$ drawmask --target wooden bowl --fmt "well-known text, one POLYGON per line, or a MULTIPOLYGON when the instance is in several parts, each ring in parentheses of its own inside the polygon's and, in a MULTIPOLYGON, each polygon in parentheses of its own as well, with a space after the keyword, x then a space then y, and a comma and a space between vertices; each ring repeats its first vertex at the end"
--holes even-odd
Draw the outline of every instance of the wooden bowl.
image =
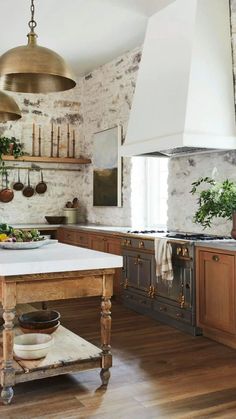
POLYGON ((46 334, 34 333, 30 333, 32 334, 27 334, 16 336, 14 340, 14 351, 15 355, 19 358, 26 359, 39 359, 45 357, 49 351, 54 341, 52 336, 46 334))
POLYGON ((64 224, 66 220, 66 217, 64 216, 45 216, 46 221, 50 224, 64 224))
POLYGON ((58 322, 55 326, 44 329, 34 329, 26 327, 26 326, 24 327, 20 325, 20 330, 21 328, 22 332, 26 334, 34 332, 34 333, 38 333, 51 334, 57 330, 57 329, 60 325, 60 321, 58 321, 58 322))
POLYGON ((56 326, 58 322, 60 319, 60 313, 54 310, 38 310, 20 315, 18 319, 21 327, 33 330, 39 329, 40 330, 50 328, 56 326))

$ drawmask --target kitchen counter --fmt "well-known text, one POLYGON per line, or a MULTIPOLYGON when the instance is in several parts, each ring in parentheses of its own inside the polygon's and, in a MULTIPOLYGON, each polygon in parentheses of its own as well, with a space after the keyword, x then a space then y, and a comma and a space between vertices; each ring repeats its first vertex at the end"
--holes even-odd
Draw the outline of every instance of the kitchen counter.
POLYGON ((58 243, 46 245, 40 248, 29 250, 0 250, 0 301, 3 307, 3 317, 4 321, 0 360, 2 367, 1 372, 2 398, 3 404, 9 404, 14 394, 13 387, 17 383, 96 368, 101 368, 100 375, 103 386, 107 385, 110 377, 109 369, 112 365, 112 358, 110 342, 111 328, 111 304, 110 300, 113 293, 113 277, 115 272, 114 268, 122 266, 122 258, 123 257, 58 243), (14 358, 13 349, 14 335, 21 332, 14 328, 14 319, 17 304, 22 304, 43 301, 63 300, 73 298, 95 297, 100 296, 102 300, 99 310, 101 314, 100 326, 101 348, 97 347, 69 331, 60 325, 54 335, 55 343, 49 351, 45 358, 31 361, 14 358))
POLYGON ((0 249, 0 275, 3 276, 19 275, 40 273, 59 272, 98 269, 117 268, 123 266, 123 260, 121 256, 95 251, 88 249, 59 243, 49 244, 37 249, 17 250, 12 250, 0 249))
POLYGON ((195 246, 200 247, 206 247, 215 249, 219 249, 232 251, 236 251, 236 240, 231 239, 233 240, 231 241, 224 241, 224 240, 217 242, 206 241, 204 242, 197 242, 196 241, 195 246))
POLYGON ((38 223, 20 224, 15 224, 7 223, 10 225, 14 228, 19 229, 30 229, 47 230, 55 230, 62 225, 58 224, 38 223))

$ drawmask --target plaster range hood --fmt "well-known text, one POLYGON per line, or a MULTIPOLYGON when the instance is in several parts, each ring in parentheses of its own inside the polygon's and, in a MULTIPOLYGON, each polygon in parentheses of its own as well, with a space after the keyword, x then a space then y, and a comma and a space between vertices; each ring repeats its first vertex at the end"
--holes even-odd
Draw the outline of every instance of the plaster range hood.
POLYGON ((133 101, 125 141, 121 149, 121 155, 126 156, 144 155, 157 156, 175 156, 193 153, 236 149, 236 136, 232 54, 230 24, 229 0, 176 0, 150 17, 145 38, 142 57, 133 101))

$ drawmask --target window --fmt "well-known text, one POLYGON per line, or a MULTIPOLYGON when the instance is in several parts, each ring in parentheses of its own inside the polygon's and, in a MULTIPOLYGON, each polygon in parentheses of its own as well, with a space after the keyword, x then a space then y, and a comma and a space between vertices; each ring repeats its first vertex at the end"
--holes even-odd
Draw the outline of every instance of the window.
POLYGON ((131 189, 132 227, 145 226, 156 227, 156 228, 167 225, 167 209, 168 187, 168 158, 146 157, 133 157, 132 162, 131 189))

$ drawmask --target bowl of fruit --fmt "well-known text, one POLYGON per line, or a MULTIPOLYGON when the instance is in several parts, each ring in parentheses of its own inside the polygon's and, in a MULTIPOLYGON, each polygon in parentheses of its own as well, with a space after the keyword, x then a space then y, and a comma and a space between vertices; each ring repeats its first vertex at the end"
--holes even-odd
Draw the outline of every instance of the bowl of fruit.
POLYGON ((44 238, 46 237, 40 235, 40 232, 36 229, 26 230, 16 229, 6 224, 0 224, 0 248, 17 250, 18 249, 31 249, 38 248, 50 242, 50 240, 44 238))

